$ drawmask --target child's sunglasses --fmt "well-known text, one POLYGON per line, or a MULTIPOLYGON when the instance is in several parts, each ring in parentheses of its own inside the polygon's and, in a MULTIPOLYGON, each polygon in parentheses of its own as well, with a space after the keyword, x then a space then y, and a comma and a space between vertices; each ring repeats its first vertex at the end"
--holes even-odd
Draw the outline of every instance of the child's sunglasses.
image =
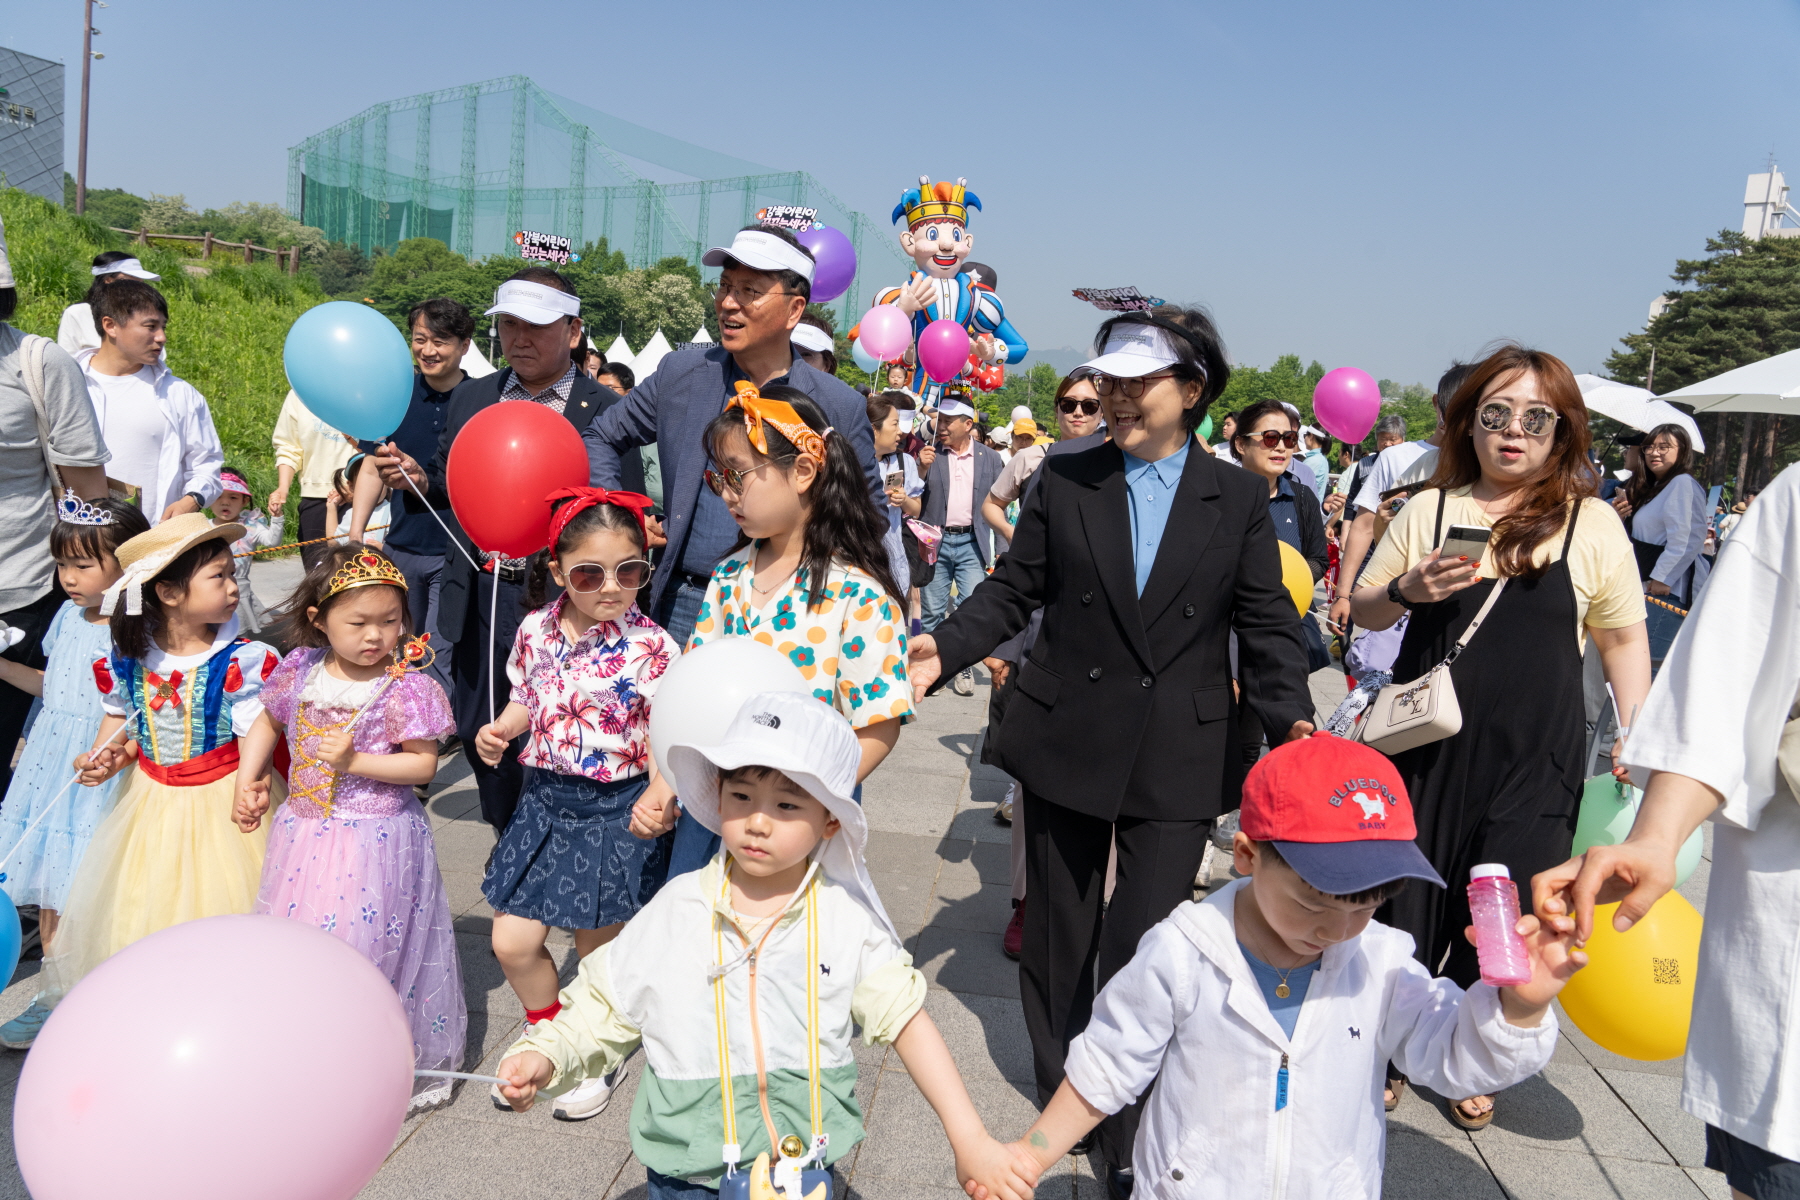
MULTIPOLYGON (((567 568, 564 573, 569 590, 586 594, 600 591, 604 588, 609 573, 605 565, 584 563, 567 568)), ((649 580, 653 570, 652 564, 642 560, 630 560, 617 565, 610 573, 622 590, 631 591, 641 589, 649 580)))

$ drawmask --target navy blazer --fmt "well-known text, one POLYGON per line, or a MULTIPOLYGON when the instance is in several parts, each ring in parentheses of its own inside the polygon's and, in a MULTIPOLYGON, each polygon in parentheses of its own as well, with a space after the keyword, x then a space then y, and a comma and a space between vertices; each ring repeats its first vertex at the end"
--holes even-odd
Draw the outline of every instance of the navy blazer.
MULTIPOLYGON (((978 436, 971 433, 974 456, 972 478, 971 512, 973 537, 981 563, 987 567, 992 557, 993 534, 981 510, 983 502, 1005 467, 1005 460, 992 448, 982 443, 978 436)), ((948 450, 940 445, 937 450, 921 496, 922 505, 920 518, 924 523, 942 527, 945 523, 950 483, 948 450)))
MULTIPOLYGON (((584 431, 594 486, 620 487, 622 454, 653 442, 657 444, 662 476, 665 531, 670 547, 658 563, 643 611, 655 613, 662 594, 676 574, 709 459, 703 436, 706 425, 723 411, 730 392, 731 358, 722 345, 686 348, 663 357, 656 370, 584 431)), ((856 391, 833 376, 816 370, 794 355, 788 382, 818 403, 834 429, 848 437, 863 464, 873 504, 885 514, 887 503, 880 481, 865 401, 856 391)))

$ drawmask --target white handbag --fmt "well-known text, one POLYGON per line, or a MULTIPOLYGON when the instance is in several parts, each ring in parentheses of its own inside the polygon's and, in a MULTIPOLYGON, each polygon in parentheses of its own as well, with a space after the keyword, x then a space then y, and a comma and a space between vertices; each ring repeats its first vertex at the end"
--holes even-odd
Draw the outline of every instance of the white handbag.
POLYGON ((1424 675, 1408 683, 1393 683, 1381 689, 1369 704, 1357 728, 1357 740, 1390 757, 1425 744, 1455 735, 1462 727, 1462 715, 1449 668, 1490 613, 1508 580, 1497 579, 1487 598, 1444 659, 1424 675))

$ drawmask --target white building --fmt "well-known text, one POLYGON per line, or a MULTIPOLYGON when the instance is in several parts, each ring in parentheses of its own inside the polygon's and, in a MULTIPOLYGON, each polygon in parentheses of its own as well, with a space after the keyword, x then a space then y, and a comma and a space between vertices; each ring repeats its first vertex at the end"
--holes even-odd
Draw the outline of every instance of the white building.
POLYGON ((1769 171, 1748 176, 1744 199, 1743 234, 1754 241, 1766 236, 1787 237, 1800 236, 1800 227, 1782 227, 1783 218, 1800 222, 1800 218, 1788 204, 1788 188, 1778 167, 1771 163, 1769 171))

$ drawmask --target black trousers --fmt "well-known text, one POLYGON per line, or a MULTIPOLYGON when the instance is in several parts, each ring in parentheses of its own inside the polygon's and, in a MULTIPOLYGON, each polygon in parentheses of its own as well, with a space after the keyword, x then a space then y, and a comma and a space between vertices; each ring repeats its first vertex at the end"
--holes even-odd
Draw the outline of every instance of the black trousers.
POLYGON ((327 515, 326 498, 301 498, 298 513, 298 538, 304 543, 311 543, 300 547, 303 564, 307 570, 311 570, 329 549, 329 544, 316 540, 327 536, 326 521, 327 515))
POLYGON ((512 689, 505 670, 524 611, 525 583, 501 581, 490 661, 490 616, 495 604, 493 575, 479 574, 469 595, 467 618, 451 654, 453 686, 451 700, 461 746, 476 781, 483 819, 502 833, 513 815, 523 787, 523 768, 518 760, 526 735, 510 743, 497 766, 490 767, 478 757, 474 735, 490 721, 490 696, 494 716, 505 710, 512 689))
MULTIPOLYGON (((67 598, 58 580, 53 575, 49 592, 35 601, 10 611, 0 612, 0 620, 24 633, 22 639, 3 653, 5 658, 27 666, 42 669, 47 661, 41 644, 56 613, 67 598)), ((4 796, 13 775, 12 762, 35 696, 0 682, 0 796, 4 796)))
MULTIPOLYGON (((1088 1025, 1096 992, 1131 959, 1143 934, 1192 895, 1192 887, 1212 825, 1212 820, 1164 821, 1125 817, 1110 822, 1072 810, 1024 791, 1028 904, 1025 913, 1020 969, 1022 1003, 1033 1054, 1040 1104, 1047 1104, 1061 1084, 1068 1045, 1088 1025), (1118 860, 1114 894, 1102 913, 1107 862, 1116 837, 1118 860)), ((1097 1145, 1106 1163, 1129 1168, 1144 1097, 1100 1124, 1097 1145)))

